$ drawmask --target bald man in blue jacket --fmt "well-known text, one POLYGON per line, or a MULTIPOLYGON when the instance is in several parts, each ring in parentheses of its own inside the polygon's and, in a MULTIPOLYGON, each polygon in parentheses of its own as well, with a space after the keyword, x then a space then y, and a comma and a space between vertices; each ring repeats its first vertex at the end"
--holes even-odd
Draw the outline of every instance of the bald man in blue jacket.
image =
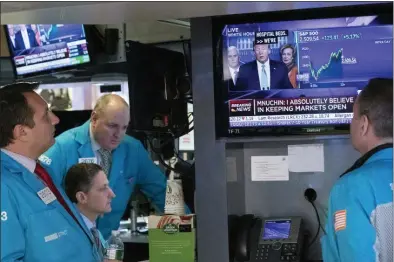
POLYGON ((351 125, 351 137, 353 146, 363 155, 350 169, 346 171, 332 189, 329 199, 328 217, 326 227, 326 234, 322 239, 323 258, 325 262, 393 262, 393 189, 392 185, 393 179, 393 79, 373 79, 359 95, 356 100, 353 110, 354 114, 351 125))
POLYGON ((130 119, 129 106, 120 96, 109 94, 101 97, 97 102, 90 119, 83 125, 67 131, 57 137, 55 145, 40 157, 41 161, 52 169, 56 170, 58 175, 55 179, 62 184, 68 169, 76 163, 96 163, 102 166, 109 179, 109 185, 113 190, 116 196, 112 201, 112 211, 97 220, 97 227, 106 239, 110 236, 112 230, 117 230, 122 216, 135 186, 138 185, 141 190, 156 206, 160 211, 164 210, 166 187, 166 177, 150 158, 148 153, 139 141, 125 134, 130 119))

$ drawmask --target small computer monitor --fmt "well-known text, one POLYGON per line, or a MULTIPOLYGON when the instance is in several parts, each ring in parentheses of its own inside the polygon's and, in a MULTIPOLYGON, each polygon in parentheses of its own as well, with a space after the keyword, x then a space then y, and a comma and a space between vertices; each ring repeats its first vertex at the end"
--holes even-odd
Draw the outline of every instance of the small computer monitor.
POLYGON ((90 63, 91 59, 88 49, 88 45, 83 24, 9 24, 4 26, 11 58, 15 74, 19 78, 23 78, 45 73, 74 68, 80 65, 90 63))

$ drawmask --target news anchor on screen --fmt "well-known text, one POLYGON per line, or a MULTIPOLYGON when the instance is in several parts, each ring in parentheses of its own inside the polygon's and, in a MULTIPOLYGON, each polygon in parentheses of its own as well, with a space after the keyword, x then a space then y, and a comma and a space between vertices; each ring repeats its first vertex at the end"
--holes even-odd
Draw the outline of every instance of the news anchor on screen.
POLYGON ((290 44, 284 44, 280 49, 281 58, 283 63, 287 66, 288 72, 288 76, 293 88, 297 88, 297 84, 296 77, 298 73, 298 70, 296 62, 295 64, 296 53, 296 49, 290 44))
POLYGON ((234 46, 229 46, 227 50, 227 57, 226 55, 227 61, 227 66, 224 67, 224 72, 223 78, 225 82, 225 84, 228 88, 230 90, 234 90, 237 80, 240 67, 242 64, 240 61, 239 53, 238 49, 234 46))
POLYGON ((27 28, 25 24, 21 24, 19 25, 20 29, 15 35, 15 50, 24 50, 39 46, 36 40, 36 36, 35 32, 31 29, 27 28))
POLYGON ((293 89, 292 85, 289 80, 288 74, 288 70, 285 64, 279 61, 269 59, 269 55, 271 51, 268 44, 254 44, 254 52, 256 59, 255 61, 252 61, 241 66, 239 71, 238 78, 235 90, 240 91, 268 90, 277 89, 293 89))

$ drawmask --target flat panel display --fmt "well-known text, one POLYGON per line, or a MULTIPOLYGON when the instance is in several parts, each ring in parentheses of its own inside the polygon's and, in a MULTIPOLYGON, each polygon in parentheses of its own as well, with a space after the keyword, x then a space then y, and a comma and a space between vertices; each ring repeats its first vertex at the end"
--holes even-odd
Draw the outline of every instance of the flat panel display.
MULTIPOLYGON (((392 14, 379 13, 356 16, 335 16, 335 12, 315 10, 321 14, 321 18, 291 20, 290 17, 303 17, 297 10, 277 15, 282 21, 267 22, 269 15, 257 14, 253 16, 253 21, 240 23, 229 18, 222 22, 217 42, 215 61, 216 65, 216 76, 215 83, 217 116, 222 136, 273 133, 287 134, 297 130, 316 130, 320 128, 341 127, 348 127, 353 115, 352 108, 358 94, 372 78, 393 78, 393 33, 392 14), (324 18, 325 15, 334 16, 329 18, 324 18)), ((355 10, 344 6, 344 10, 355 10)))
POLYGON ((55 71, 76 66, 82 64, 90 63, 91 61, 88 50, 88 45, 83 24, 10 24, 4 26, 5 30, 11 57, 15 72, 17 77, 22 78, 50 71, 55 71))
POLYGON ((277 220, 275 221, 265 221, 264 228, 263 236, 263 240, 285 239, 289 238, 291 226, 291 220, 277 220))

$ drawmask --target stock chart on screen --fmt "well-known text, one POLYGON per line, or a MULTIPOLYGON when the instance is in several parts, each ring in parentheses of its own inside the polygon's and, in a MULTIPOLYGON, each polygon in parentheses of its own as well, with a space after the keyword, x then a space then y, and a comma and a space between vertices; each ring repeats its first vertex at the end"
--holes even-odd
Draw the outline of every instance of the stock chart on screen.
POLYGON ((392 73, 392 57, 393 53, 392 36, 388 33, 392 30, 392 26, 373 26, 371 27, 351 27, 316 29, 295 31, 296 46, 299 51, 298 58, 299 72, 298 79, 300 84, 300 88, 317 88, 338 86, 339 87, 363 87, 371 76, 376 77, 389 77, 392 73))

